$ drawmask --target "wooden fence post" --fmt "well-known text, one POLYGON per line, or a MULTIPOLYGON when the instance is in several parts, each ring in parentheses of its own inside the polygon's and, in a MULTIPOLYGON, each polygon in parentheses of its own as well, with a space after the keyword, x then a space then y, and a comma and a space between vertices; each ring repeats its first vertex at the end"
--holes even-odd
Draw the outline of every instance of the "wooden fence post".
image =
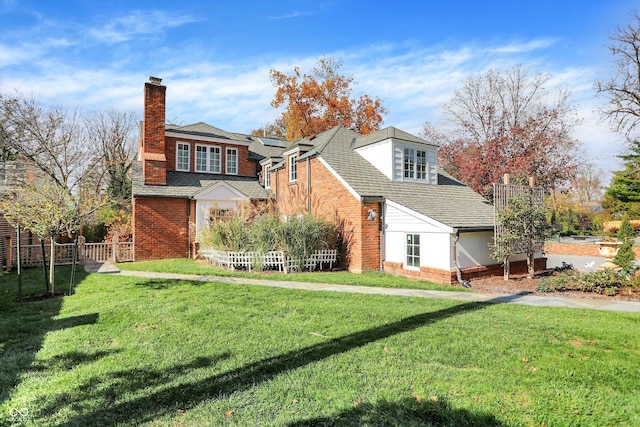
POLYGON ((115 264, 117 261, 117 243, 118 239, 115 235, 112 239, 112 262, 115 264))

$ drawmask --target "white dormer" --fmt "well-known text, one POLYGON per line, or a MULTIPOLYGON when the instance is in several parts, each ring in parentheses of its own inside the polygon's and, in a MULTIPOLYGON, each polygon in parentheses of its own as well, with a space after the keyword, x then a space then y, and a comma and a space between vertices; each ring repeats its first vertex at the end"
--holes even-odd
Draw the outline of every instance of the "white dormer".
POLYGON ((356 139, 354 147, 355 151, 368 161, 392 181, 424 183, 437 186, 437 146, 393 127, 389 127, 371 134, 356 139))

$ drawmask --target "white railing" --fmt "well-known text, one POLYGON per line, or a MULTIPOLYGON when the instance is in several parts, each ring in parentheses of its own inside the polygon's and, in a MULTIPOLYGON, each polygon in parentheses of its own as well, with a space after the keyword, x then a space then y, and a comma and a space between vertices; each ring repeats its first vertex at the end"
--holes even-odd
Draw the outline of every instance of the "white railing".
POLYGON ((132 242, 113 242, 111 243, 85 243, 83 247, 83 253, 85 260, 99 262, 117 262, 134 261, 134 247, 132 242))
MULTIPOLYGON (((98 262, 122 262, 134 260, 134 247, 132 242, 116 242, 114 243, 86 243, 78 245, 77 263, 83 263, 87 261, 98 262)), ((42 253, 41 244, 36 245, 21 245, 21 265, 26 267, 42 265, 42 253)), ((54 252, 56 265, 64 265, 73 263, 73 255, 74 243, 61 244, 55 243, 55 247, 54 252)), ((11 246, 12 254, 10 262, 12 266, 17 266, 17 250, 16 246, 11 246)), ((45 255, 49 263, 50 249, 49 243, 45 243, 45 255)))
POLYGON ((313 271, 317 268, 321 270, 327 268, 332 269, 337 260, 337 250, 327 250, 317 251, 301 262, 288 258, 286 253, 282 251, 273 251, 265 253, 249 252, 241 252, 221 251, 209 249, 200 249, 200 255, 207 259, 211 264, 231 269, 244 269, 249 271, 267 269, 275 269, 287 272, 304 270, 313 271))
MULTIPOLYGON (((39 243, 38 245, 21 245, 21 265, 27 267, 41 265, 42 263, 42 247, 39 243)), ((72 264, 73 258, 74 243, 61 244, 55 243, 54 250, 55 264, 62 265, 72 264)), ((17 246, 12 246, 11 251, 12 251, 10 263, 13 267, 17 265, 17 246)), ((47 241, 44 248, 47 261, 48 263, 50 259, 50 245, 47 241)), ((77 261, 82 263, 82 246, 79 244, 78 249, 77 261)))

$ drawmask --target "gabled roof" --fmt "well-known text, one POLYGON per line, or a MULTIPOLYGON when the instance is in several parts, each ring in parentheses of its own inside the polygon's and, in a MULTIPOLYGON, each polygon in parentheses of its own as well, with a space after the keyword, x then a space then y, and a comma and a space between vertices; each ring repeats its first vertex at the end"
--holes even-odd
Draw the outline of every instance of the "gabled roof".
POLYGON ((250 142, 246 135, 237 134, 231 133, 202 122, 196 123, 184 126, 180 126, 169 124, 165 124, 165 131, 192 135, 197 136, 202 136, 240 141, 246 143, 250 142))
MULTIPOLYGON (((392 181, 355 151, 351 144, 360 137, 358 133, 338 126, 317 136, 313 155, 317 155, 322 159, 361 197, 381 196, 453 228, 493 228, 493 210, 488 201, 468 187, 446 174, 438 173, 438 185, 430 185, 421 183, 392 181)), ((306 155, 312 155, 311 151, 306 155)))
POLYGON ((253 200, 263 200, 268 198, 268 193, 260 184, 256 178, 224 176, 202 173, 167 171, 166 178, 167 182, 166 186, 161 186, 145 185, 142 175, 142 165, 140 161, 132 161, 132 192, 134 197, 156 197, 179 198, 191 198, 205 189, 218 183, 223 182, 253 200))
POLYGON ((423 139, 410 134, 394 127, 390 126, 375 132, 366 135, 362 135, 356 138, 353 148, 358 148, 392 138, 397 140, 420 144, 434 146, 436 145, 423 139))

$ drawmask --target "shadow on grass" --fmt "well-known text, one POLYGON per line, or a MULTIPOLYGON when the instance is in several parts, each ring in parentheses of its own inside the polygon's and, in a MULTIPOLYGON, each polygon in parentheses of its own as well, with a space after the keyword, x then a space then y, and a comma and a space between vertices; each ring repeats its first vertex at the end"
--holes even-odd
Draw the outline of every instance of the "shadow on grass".
MULTIPOLYGON (((113 404, 102 405, 88 412, 78 414, 62 425, 98 425, 105 422, 111 423, 138 424, 152 420, 157 417, 174 414, 179 410, 192 408, 207 400, 221 398, 237 392, 248 390, 281 374, 292 371, 335 355, 341 354, 391 336, 431 325, 443 319, 485 308, 498 301, 464 303, 434 312, 428 312, 408 317, 398 321, 347 335, 273 357, 264 359, 217 375, 210 376, 194 382, 176 385, 140 395, 148 383, 139 380, 140 371, 134 370, 118 373, 117 392, 121 395, 139 395, 128 400, 113 404)), ((143 373, 153 379, 165 377, 165 371, 151 371, 143 373)), ((43 416, 50 415, 62 408, 50 406, 47 411, 43 411, 43 416)), ((112 403, 115 396, 102 396, 112 403)), ((189 365, 176 368, 182 373, 189 365)), ((114 390, 110 387, 105 393, 110 393, 114 390)), ((508 300, 518 299, 517 294, 508 300)), ((503 297, 499 302, 509 302, 503 297)))
POLYGON ((383 401, 376 404, 364 403, 331 416, 317 417, 288 424, 287 427, 309 427, 350 426, 357 427, 368 425, 381 427, 402 426, 406 427, 453 426, 460 427, 469 426, 498 427, 504 425, 490 414, 477 414, 464 409, 455 409, 445 400, 440 399, 436 401, 426 400, 419 401, 415 399, 408 398, 397 402, 383 401))
MULTIPOLYGON (((75 411, 82 411, 86 406, 86 402, 91 402, 100 406, 107 405, 111 408, 92 413, 90 417, 83 418, 79 424, 75 421, 66 422, 62 425, 80 425, 84 426, 95 425, 99 426, 108 425, 113 425, 117 419, 128 419, 131 414, 117 414, 116 411, 127 410, 137 413, 144 413, 154 411, 159 407, 163 408, 172 407, 182 400, 189 399, 190 389, 186 386, 177 386, 172 393, 157 393, 153 400, 141 399, 135 400, 136 406, 115 404, 122 396, 151 389, 175 382, 177 378, 188 375, 195 370, 210 367, 230 357, 230 353, 226 352, 212 357, 199 357, 188 363, 176 365, 167 369, 153 369, 139 368, 114 372, 101 377, 93 377, 74 391, 73 395, 69 393, 61 393, 46 402, 46 406, 37 412, 45 415, 44 419, 54 414, 62 408, 67 407, 75 411)), ((173 412, 180 408, 179 405, 173 412)))
POLYGON ((202 286, 207 282, 201 281, 190 280, 176 279, 150 279, 136 284, 136 286, 149 288, 156 290, 164 290, 179 286, 185 286, 185 283, 187 283, 191 286, 202 286))
MULTIPOLYGON (((42 346, 46 334, 50 331, 74 327, 80 325, 96 323, 98 314, 87 315, 60 319, 55 319, 61 309, 64 299, 59 297, 23 302, 17 302, 17 274, 13 272, 0 274, 0 344, 0 357, 2 361, 0 365, 0 406, 8 399, 13 389, 18 385, 20 376, 34 368, 35 356, 42 346)), ((42 270, 38 268, 23 270, 23 294, 28 296, 42 292, 42 270)), ((56 267, 56 289, 62 289, 69 284, 70 266, 56 267)), ((76 273, 76 284, 82 283, 87 274, 79 267, 76 273)))

